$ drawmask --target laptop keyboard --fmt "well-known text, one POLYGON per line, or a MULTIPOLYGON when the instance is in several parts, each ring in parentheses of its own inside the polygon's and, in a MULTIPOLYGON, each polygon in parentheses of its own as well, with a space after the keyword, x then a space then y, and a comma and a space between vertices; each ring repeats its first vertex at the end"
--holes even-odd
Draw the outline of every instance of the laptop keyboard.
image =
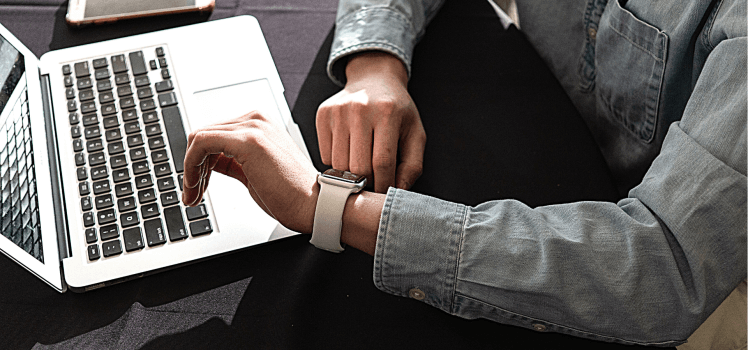
POLYGON ((205 204, 192 208, 183 208, 180 203, 184 158, 187 142, 181 117, 177 87, 170 71, 168 53, 164 46, 132 52, 114 54, 83 61, 67 64, 62 67, 75 161, 81 212, 88 257, 91 261, 154 249, 193 237, 211 233, 213 229, 205 204))
POLYGON ((0 191, 2 198, 2 207, 0 211, 0 229, 3 235, 38 260, 43 263, 42 237, 40 232, 39 221, 38 203, 30 127, 28 95, 25 87, 19 98, 15 102, 4 123, 0 128, 0 191))

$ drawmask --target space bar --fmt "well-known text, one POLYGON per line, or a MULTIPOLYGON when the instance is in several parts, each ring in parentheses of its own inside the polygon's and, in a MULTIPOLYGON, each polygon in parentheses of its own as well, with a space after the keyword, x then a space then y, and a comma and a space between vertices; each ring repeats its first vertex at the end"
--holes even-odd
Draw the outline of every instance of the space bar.
POLYGON ((187 139, 178 106, 170 106, 172 107, 162 108, 162 115, 175 167, 175 171, 181 174, 184 170, 184 159, 187 146, 187 139))

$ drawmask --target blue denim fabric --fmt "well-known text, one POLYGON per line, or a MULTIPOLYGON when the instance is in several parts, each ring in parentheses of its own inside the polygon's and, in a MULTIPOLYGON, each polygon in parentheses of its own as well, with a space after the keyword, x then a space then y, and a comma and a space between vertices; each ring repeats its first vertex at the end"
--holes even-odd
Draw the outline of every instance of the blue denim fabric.
MULTIPOLYGON (((532 208, 512 200, 498 200, 471 207, 390 188, 381 217, 375 257, 374 282, 380 290, 407 297, 414 287, 423 292, 426 303, 464 318, 485 318, 512 325, 619 343, 671 346, 684 342, 746 275, 746 157, 747 74, 746 4, 745 0, 699 1, 665 0, 656 1, 628 0, 624 9, 617 0, 559 1, 517 0, 523 30, 565 88, 595 136, 610 167, 629 196, 617 203, 583 202, 532 208)), ((362 47, 395 53, 409 67, 412 48, 440 1, 351 1, 340 2, 337 31, 328 70, 333 77, 335 64, 362 47), (369 7, 388 13, 368 22, 369 7)))

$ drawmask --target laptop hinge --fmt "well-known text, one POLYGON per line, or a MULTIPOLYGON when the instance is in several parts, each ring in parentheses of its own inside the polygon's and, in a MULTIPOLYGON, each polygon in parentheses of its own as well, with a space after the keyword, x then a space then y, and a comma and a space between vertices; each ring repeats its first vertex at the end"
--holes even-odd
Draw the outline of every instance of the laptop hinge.
POLYGON ((61 260, 71 256, 71 249, 68 234, 66 207, 63 199, 64 194, 62 186, 61 175, 61 171, 59 161, 54 113, 52 106, 52 101, 50 91, 49 75, 41 75, 42 102, 45 121, 45 125, 49 158, 52 192, 54 208, 62 211, 55 215, 55 220, 57 232, 59 256, 61 260))

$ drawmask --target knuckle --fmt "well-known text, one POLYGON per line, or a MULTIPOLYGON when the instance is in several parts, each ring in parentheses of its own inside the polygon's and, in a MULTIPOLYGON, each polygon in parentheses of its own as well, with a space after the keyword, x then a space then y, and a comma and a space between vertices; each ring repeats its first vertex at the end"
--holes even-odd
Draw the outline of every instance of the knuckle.
POLYGON ((376 156, 372 158, 372 166, 375 172, 379 172, 391 170, 393 168, 394 160, 391 156, 376 156))

